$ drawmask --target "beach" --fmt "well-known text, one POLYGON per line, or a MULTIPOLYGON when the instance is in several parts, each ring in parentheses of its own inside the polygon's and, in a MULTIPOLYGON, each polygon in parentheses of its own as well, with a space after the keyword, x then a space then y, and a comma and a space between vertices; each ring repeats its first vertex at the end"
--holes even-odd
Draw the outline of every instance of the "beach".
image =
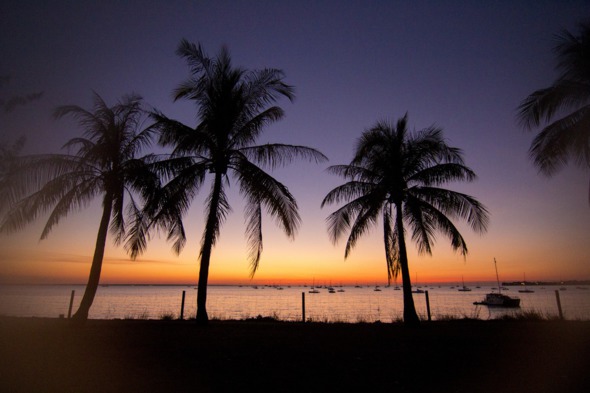
POLYGON ((267 321, 213 321, 206 327, 197 326, 193 321, 137 320, 90 320, 83 326, 72 326, 67 319, 1 317, 0 325, 0 391, 5 392, 268 392, 336 392, 385 390, 399 392, 590 392, 590 380, 587 369, 590 364, 590 321, 487 321, 465 320, 425 322, 415 329, 399 323, 303 323, 267 321))

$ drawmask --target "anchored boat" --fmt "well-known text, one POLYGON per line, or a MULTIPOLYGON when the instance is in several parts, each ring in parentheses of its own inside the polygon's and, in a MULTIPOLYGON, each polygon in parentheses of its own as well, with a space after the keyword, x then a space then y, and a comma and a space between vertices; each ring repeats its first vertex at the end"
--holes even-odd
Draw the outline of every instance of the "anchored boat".
POLYGON ((499 278, 496 260, 494 257, 494 263, 496 272, 498 287, 498 293, 493 292, 486 294, 484 300, 477 302, 477 301, 472 304, 477 305, 485 305, 489 307, 495 307, 516 308, 520 307, 520 299, 515 297, 508 296, 501 293, 502 287, 501 289, 499 278))

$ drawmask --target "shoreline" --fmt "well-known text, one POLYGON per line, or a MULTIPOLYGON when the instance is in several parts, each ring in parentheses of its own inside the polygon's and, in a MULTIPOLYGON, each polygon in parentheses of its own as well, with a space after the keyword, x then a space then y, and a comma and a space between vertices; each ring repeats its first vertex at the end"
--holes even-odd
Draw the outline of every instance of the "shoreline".
POLYGON ((246 391, 310 392, 392 390, 398 392, 496 392, 500 389, 505 392, 590 392, 587 366, 590 362, 590 321, 502 321, 460 320, 423 322, 418 328, 409 328, 400 323, 312 323, 267 321, 212 321, 204 328, 191 321, 138 320, 89 320, 81 327, 73 327, 67 319, 0 317, 0 368, 2 375, 0 391, 23 392, 83 391, 88 392, 223 392, 246 391))

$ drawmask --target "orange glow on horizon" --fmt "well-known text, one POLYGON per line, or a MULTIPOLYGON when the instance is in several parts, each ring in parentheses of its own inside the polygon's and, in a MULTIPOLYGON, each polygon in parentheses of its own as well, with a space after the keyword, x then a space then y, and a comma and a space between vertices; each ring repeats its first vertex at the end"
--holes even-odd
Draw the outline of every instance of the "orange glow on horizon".
MULTIPOLYGON (((251 279, 246 246, 242 236, 239 240, 224 235, 214 249, 210 267, 209 284, 217 285, 310 285, 314 282, 319 285, 387 285, 387 275, 381 239, 377 231, 363 239, 345 261, 343 254, 343 244, 331 245, 322 227, 320 233, 303 233, 295 242, 273 232, 265 238, 265 247, 257 274, 251 279)), ((525 273, 527 281, 589 280, 590 274, 584 247, 573 247, 565 242, 558 247, 562 252, 558 255, 552 253, 555 242, 538 242, 534 248, 524 248, 517 242, 495 241, 493 234, 484 238, 474 236, 467 239, 470 246, 470 254, 465 258, 453 252, 446 243, 437 244, 431 256, 419 255, 412 245, 409 249, 410 277, 413 284, 440 283, 459 284, 463 280, 467 283, 492 282, 496 280, 493 258, 497 257, 500 281, 521 281, 525 273), (502 247, 493 246, 501 243, 502 247)), ((72 228, 65 224, 51 239, 39 243, 36 237, 27 238, 24 234, 0 238, 0 283, 13 284, 86 284, 89 273, 93 247, 91 234, 77 240, 71 236, 72 228)), ((144 284, 197 285, 199 268, 198 257, 198 243, 188 245, 179 257, 170 251, 170 245, 163 240, 154 239, 147 253, 135 261, 130 260, 123 249, 107 245, 101 277, 101 284, 144 284)), ((569 239, 570 243, 581 244, 583 233, 580 238, 569 239)), ((401 277, 391 283, 401 285, 401 277)))
MULTIPOLYGON (((359 258, 353 261, 339 259, 322 263, 304 262, 298 265, 281 261, 264 261, 254 277, 250 279, 248 262, 244 260, 231 263, 223 260, 213 260, 210 267, 209 284, 214 285, 313 285, 387 285, 387 274, 383 261, 363 261, 359 258)), ((198 265, 196 261, 174 260, 143 260, 133 261, 123 258, 113 258, 105 257, 101 277, 101 284, 148 284, 171 285, 198 285, 198 265)), ((30 255, 16 259, 13 254, 11 263, 5 262, 0 265, 0 282, 7 284, 85 284, 88 278, 91 256, 77 257, 69 255, 47 255, 41 260, 34 260, 30 255)), ((486 261, 485 264, 473 261, 465 263, 456 259, 437 261, 422 257, 409 262, 412 285, 420 285, 438 283, 458 284, 463 280, 467 283, 494 282, 496 278, 492 263, 486 261)), ((553 270, 547 270, 542 274, 526 271, 526 280, 531 281, 555 281, 576 279, 581 280, 590 278, 573 274, 563 274, 556 265, 553 270)), ((519 281, 523 279, 523 271, 508 262, 500 263, 500 281, 519 281)), ((396 280, 392 280, 391 284, 401 285, 401 275, 396 280)))

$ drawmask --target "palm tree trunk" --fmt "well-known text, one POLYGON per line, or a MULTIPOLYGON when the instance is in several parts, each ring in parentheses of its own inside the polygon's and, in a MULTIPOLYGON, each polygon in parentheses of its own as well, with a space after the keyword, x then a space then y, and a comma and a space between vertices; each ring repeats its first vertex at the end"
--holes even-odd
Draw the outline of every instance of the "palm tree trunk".
POLYGON ((208 277, 211 253, 217 226, 219 221, 218 212, 221 191, 222 179, 222 173, 215 173, 215 177, 205 232, 201 253, 201 257, 198 283, 197 300, 197 309, 196 320, 198 324, 204 325, 208 323, 208 316, 206 308, 208 277))
POLYGON ((417 315, 413 300, 411 282, 406 248, 401 204, 396 204, 396 222, 399 245, 399 254, 402 277, 403 297, 404 308, 403 315, 405 325, 412 326, 418 325, 420 321, 417 315))
POLYGON ((81 321, 87 320, 90 308, 93 302, 99 283, 106 241, 112 208, 112 196, 108 192, 103 201, 103 212, 99 227, 90 273, 83 297, 80 305, 73 317, 73 319, 81 321))

